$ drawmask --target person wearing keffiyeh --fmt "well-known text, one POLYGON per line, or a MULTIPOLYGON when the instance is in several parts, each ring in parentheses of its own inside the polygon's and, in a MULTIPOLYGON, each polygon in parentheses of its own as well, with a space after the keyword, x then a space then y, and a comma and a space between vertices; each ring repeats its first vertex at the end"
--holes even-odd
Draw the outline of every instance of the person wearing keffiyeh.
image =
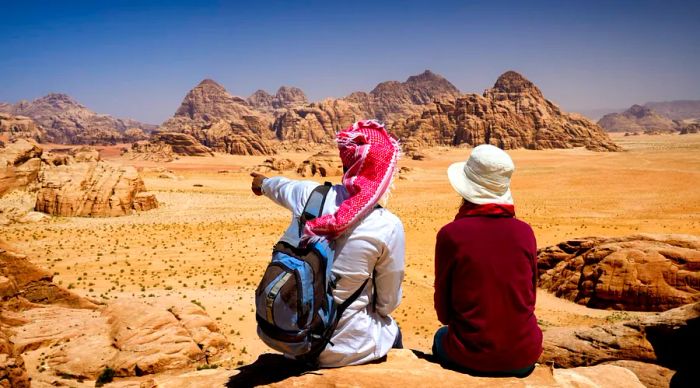
POLYGON ((395 215, 380 205, 388 196, 396 173, 400 150, 398 141, 389 134, 381 123, 375 120, 361 120, 337 134, 336 139, 344 170, 342 184, 333 186, 328 194, 322 216, 306 223, 304 230, 300 232, 298 220, 306 201, 318 182, 293 180, 282 177, 267 177, 253 172, 252 190, 258 195, 264 195, 292 212, 292 221, 280 240, 296 246, 302 241, 314 238, 325 238, 331 241, 336 249, 332 271, 337 281, 333 295, 337 303, 342 303, 369 278, 371 279, 362 293, 343 314, 329 344, 319 357, 319 366, 332 367, 365 363, 384 357, 392 347, 401 347, 401 334, 396 322, 390 315, 398 306, 401 300, 404 271, 405 239, 402 223, 395 215))

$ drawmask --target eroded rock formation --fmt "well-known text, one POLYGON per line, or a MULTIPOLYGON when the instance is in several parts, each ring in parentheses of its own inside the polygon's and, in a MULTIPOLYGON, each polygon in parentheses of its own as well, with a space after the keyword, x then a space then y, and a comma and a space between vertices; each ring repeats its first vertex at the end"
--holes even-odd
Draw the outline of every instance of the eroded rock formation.
POLYGON ((590 237, 566 241, 556 245, 540 249, 538 253, 539 286, 561 297, 589 307, 642 311, 662 311, 700 300, 700 241, 697 237, 684 235, 634 235, 614 238, 590 237))
POLYGON ((268 155, 274 153, 273 147, 267 142, 274 136, 269 130, 271 122, 267 116, 253 110, 245 100, 231 95, 223 87, 212 80, 206 79, 199 84, 188 93, 173 117, 162 124, 160 130, 164 132, 179 132, 191 135, 201 143, 215 151, 235 154, 252 155, 268 155))
POLYGON ((300 105, 306 104, 307 100, 306 96, 302 90, 296 87, 282 86, 277 91, 274 96, 263 90, 258 90, 249 97, 247 101, 252 107, 258 110, 266 112, 272 112, 277 109, 285 109, 300 105))
POLYGON ((322 177, 335 176, 339 176, 343 175, 343 167, 341 159, 337 153, 329 152, 322 152, 314 155, 300 164, 297 169, 298 174, 303 177, 310 177, 317 176, 322 177))
POLYGON ((145 194, 145 185, 134 167, 128 166, 119 166, 101 162, 92 162, 74 163, 56 166, 48 166, 43 169, 39 180, 41 187, 37 193, 36 210, 55 216, 82 216, 99 217, 128 215, 137 210, 149 210, 151 206, 157 205, 153 194, 145 194))
POLYGON ((36 186, 42 163, 41 158, 43 150, 34 143, 24 139, 20 139, 13 143, 6 144, 5 147, 0 147, 0 197, 12 190, 16 189, 33 188, 30 186, 36 186))
POLYGON ((225 354, 229 344, 213 320, 200 307, 177 298, 166 298, 148 302, 132 299, 120 299, 102 307, 53 283, 50 274, 30 263, 26 256, 9 251, 5 245, 0 246, 0 385, 12 387, 28 387, 29 377, 37 385, 65 385, 64 380, 96 380, 108 367, 118 377, 137 376, 191 368, 215 362, 225 354), (42 368, 26 371, 23 358, 27 357, 42 368))
POLYGON ((500 76, 492 88, 485 91, 483 95, 473 94, 466 94, 453 99, 444 99, 428 105, 421 114, 412 116, 395 124, 392 129, 400 138, 405 139, 408 146, 417 147, 440 145, 467 145, 492 144, 505 149, 523 148, 537 149, 583 147, 597 151, 619 151, 619 147, 613 143, 600 127, 580 115, 566 113, 549 100, 545 99, 541 91, 531 82, 516 72, 510 71, 500 76))
POLYGON ((477 377, 443 368, 438 364, 425 359, 426 355, 406 349, 389 351, 386 361, 367 364, 360 367, 348 367, 323 369, 304 374, 304 368, 290 366, 289 361, 278 355, 264 354, 253 365, 242 368, 240 373, 229 378, 229 386, 253 386, 264 385, 272 387, 308 386, 313 387, 343 387, 347 386, 372 387, 502 387, 603 387, 607 386, 624 387, 643 387, 636 376, 627 369, 610 365, 568 369, 551 369, 541 364, 527 378, 499 378, 477 377))
POLYGON ((697 350, 700 345, 700 303, 694 303, 661 313, 638 318, 632 318, 618 323, 589 327, 577 327, 547 328, 544 332, 543 352, 538 362, 552 364, 556 367, 569 368, 610 363, 624 366, 634 371, 647 386, 666 386, 676 370, 679 375, 676 378, 685 380, 697 373, 693 370, 697 365, 697 350))
POLYGON ((36 124, 31 118, 23 116, 16 116, 4 113, 0 113, 0 135, 5 134, 9 141, 21 138, 30 139, 37 142, 43 142, 46 138, 46 134, 45 130, 36 124))

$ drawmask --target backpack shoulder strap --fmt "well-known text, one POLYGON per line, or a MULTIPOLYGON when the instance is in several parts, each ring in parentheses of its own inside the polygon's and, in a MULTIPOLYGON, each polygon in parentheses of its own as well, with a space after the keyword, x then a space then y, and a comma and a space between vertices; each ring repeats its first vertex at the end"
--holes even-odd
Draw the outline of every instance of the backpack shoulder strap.
POLYGON ((301 237, 306 222, 310 221, 318 217, 322 214, 327 196, 332 186, 331 182, 325 182, 324 184, 316 187, 309 196, 306 202, 303 210, 299 218, 299 236, 301 237))

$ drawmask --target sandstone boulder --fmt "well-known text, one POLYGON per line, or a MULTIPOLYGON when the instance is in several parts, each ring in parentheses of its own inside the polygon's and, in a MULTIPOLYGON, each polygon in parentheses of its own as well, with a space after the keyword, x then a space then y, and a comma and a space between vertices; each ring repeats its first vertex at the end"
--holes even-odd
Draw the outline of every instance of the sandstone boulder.
POLYGON ((62 385, 61 379, 94 380, 108 367, 120 377, 138 376, 175 370, 191 369, 198 365, 214 363, 225 357, 229 344, 214 321, 200 307, 177 298, 163 298, 146 302, 133 299, 121 299, 101 307, 52 283, 50 274, 34 265, 23 255, 9 251, 3 245, 0 251, 0 381, 1 386, 22 386, 27 374, 39 385, 62 385), (37 368, 24 373, 23 358, 29 357, 37 368))
POLYGON ((41 169, 41 163, 42 149, 32 142, 24 139, 20 139, 12 143, 6 144, 4 148, 0 148, 0 197, 12 190, 19 189, 33 189, 37 185, 39 173, 41 169))
POLYGON ((45 141, 46 136, 46 131, 34 122, 31 118, 23 116, 16 116, 4 113, 0 113, 0 134, 5 133, 10 140, 16 140, 14 139, 24 138, 39 142, 45 141))
POLYGON ((538 251, 539 286, 558 296, 589 307, 644 311, 661 311, 700 300, 700 241, 697 237, 684 235, 635 235, 615 238, 592 237, 566 241, 554 246, 543 248, 538 251))
POLYGON ((31 263, 25 255, 13 251, 4 245, 0 245, 0 278, 5 280, 0 282, 0 306, 14 298, 21 298, 31 303, 44 304, 50 304, 74 308, 87 309, 96 308, 95 304, 53 283, 53 275, 31 263))
POLYGON ((23 358, 14 352, 14 346, 0 324, 0 387, 15 388, 28 388, 31 386, 30 379, 26 370, 23 358))
POLYGON ((337 176, 343 176, 343 167, 341 159, 337 153, 327 152, 323 152, 314 155, 300 164, 297 169, 297 173, 303 177, 309 177, 318 176, 322 177, 337 176))
POLYGON ((285 158, 281 159, 273 158, 268 158, 263 163, 252 168, 251 170, 259 173, 280 172, 296 169, 296 164, 292 160, 285 158))
POLYGON ((169 162, 175 160, 177 156, 175 154, 172 147, 168 144, 161 142, 143 141, 140 141, 132 143, 131 148, 126 150, 122 155, 132 160, 145 160, 157 162, 169 162))
POLYGON ((606 386, 627 387, 643 387, 634 374, 626 369, 610 365, 601 365, 593 367, 564 370, 538 366, 532 374, 525 378, 497 378, 477 377, 443 368, 438 364, 427 360, 425 355, 406 349, 390 351, 385 361, 358 366, 316 370, 308 373, 302 367, 290 365, 289 361, 278 355, 262 354, 254 364, 240 368, 238 373, 230 378, 228 386, 253 386, 269 384, 270 387, 300 387, 304 386, 343 387, 456 387, 462 386, 479 387, 596 387, 606 386))
POLYGON ((684 380, 696 373, 693 369, 697 366, 697 350, 700 345, 700 303, 694 303, 664 312, 638 318, 633 318, 619 323, 589 327, 579 327, 549 328, 544 331, 543 351, 539 362, 565 368, 594 365, 602 363, 623 360, 654 364, 649 367, 633 363, 627 363, 628 367, 651 385, 656 384, 661 379, 663 385, 672 374, 668 370, 678 371, 673 378, 684 380))
POLYGON ((49 166, 44 169, 40 178, 41 187, 38 192, 35 210, 57 216, 91 216, 96 217, 128 215, 135 211, 137 207, 141 210, 147 210, 158 202, 154 198, 146 199, 143 195, 139 197, 137 206, 134 206, 136 195, 145 191, 145 186, 136 169, 130 166, 118 166, 103 162, 85 162, 56 166, 49 166))

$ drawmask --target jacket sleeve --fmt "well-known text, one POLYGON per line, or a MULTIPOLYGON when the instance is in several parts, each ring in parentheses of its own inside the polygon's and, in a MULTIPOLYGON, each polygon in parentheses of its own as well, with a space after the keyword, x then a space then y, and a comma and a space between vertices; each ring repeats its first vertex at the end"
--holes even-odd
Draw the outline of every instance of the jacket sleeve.
POLYGON ((279 176, 265 179, 262 185, 263 194, 279 205, 284 207, 289 210, 295 215, 301 214, 304 205, 311 192, 318 184, 311 181, 302 181, 289 179, 284 177, 279 176))
POLYGON ((451 274, 454 261, 453 258, 455 253, 455 249, 453 244, 443 229, 437 235, 435 251, 435 272, 434 295, 434 305, 439 321, 445 325, 449 324, 450 318, 450 304, 451 297, 450 293, 451 287, 451 274))
POLYGON ((533 287, 535 295, 537 291, 538 275, 539 277, 537 266, 537 262, 538 258, 537 253, 537 245, 536 238, 533 232, 531 230, 532 236, 532 243, 530 249, 531 261, 531 265, 533 273, 533 287))
POLYGON ((391 313, 399 306, 402 296, 402 283, 404 276, 405 240, 403 225, 398 221, 391 236, 384 246, 374 269, 374 281, 375 287, 374 294, 376 311, 383 316, 387 316, 391 313))

